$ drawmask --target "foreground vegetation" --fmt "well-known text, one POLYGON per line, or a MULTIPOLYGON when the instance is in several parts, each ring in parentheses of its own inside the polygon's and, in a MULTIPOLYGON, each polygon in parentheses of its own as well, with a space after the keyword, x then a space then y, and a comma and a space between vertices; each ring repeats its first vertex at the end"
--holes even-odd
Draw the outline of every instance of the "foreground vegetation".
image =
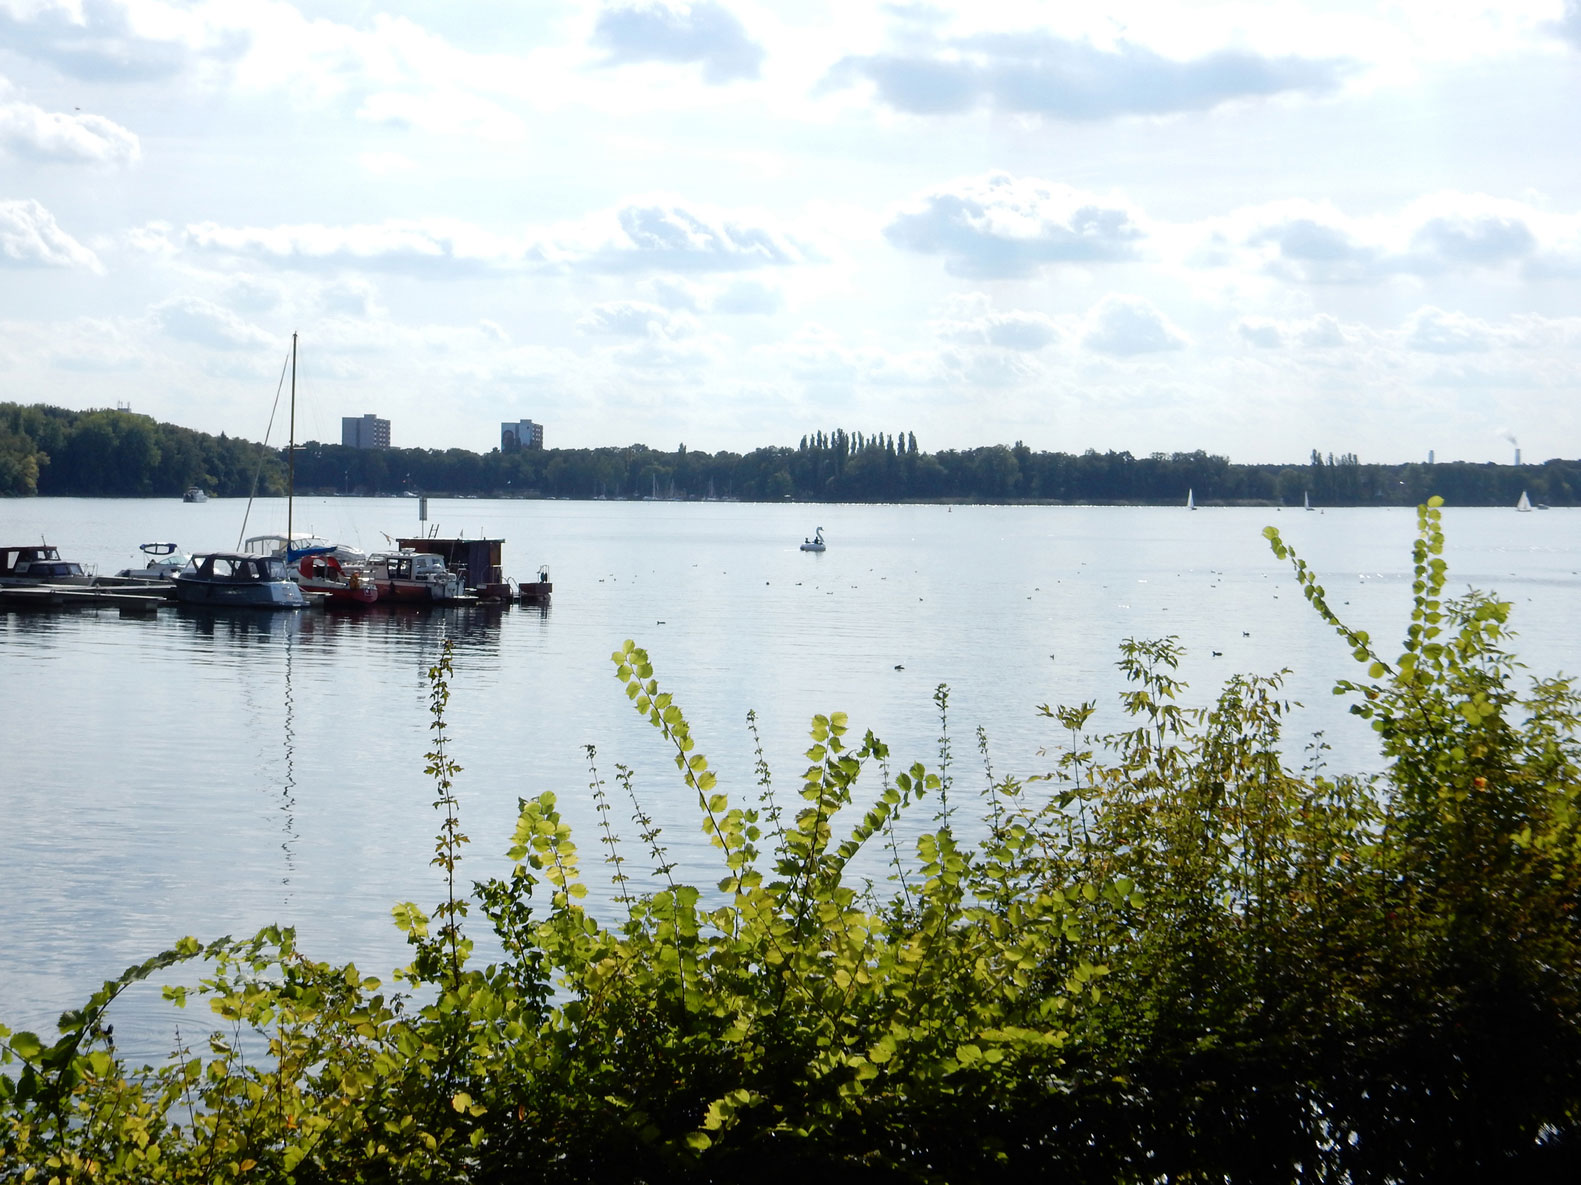
MULTIPOLYGON (((1434 492, 1456 505, 1514 505, 1524 490, 1535 504, 1581 506, 1581 461, 1551 460, 1541 465, 1443 464, 1362 464, 1354 454, 1320 456, 1315 450, 1307 464, 1238 464, 1200 450, 1136 457, 1128 452, 1035 452, 1022 443, 923 452, 914 435, 836 431, 803 437, 797 447, 763 447, 747 453, 655 450, 640 444, 621 447, 476 453, 461 449, 359 449, 315 442, 299 446, 294 467, 297 493, 378 495, 412 492, 502 497, 735 499, 749 501, 863 502, 944 501, 1182 504, 1190 490, 1199 504, 1248 503, 1299 506, 1415 505, 1434 492)), ((58 408, 0 403, 0 495, 174 497, 195 485, 217 496, 284 495, 287 483, 285 450, 222 436, 216 437, 120 411, 73 412, 58 408)))
POLYGON ((1092 703, 1042 709, 1063 741, 1046 776, 1023 782, 984 770, 973 828, 956 827, 967 806, 944 744, 937 768, 892 768, 884 744, 837 713, 815 717, 799 785, 781 797, 766 766, 748 802, 726 794, 641 649, 628 642, 613 657, 626 694, 671 753, 718 858, 716 884, 682 884, 627 767, 606 782, 588 752, 617 917, 590 914, 578 851, 550 793, 522 803, 506 876, 462 887, 454 760, 445 732, 449 652, 432 671, 433 753, 444 896, 432 911, 396 907, 413 956, 389 988, 355 968, 312 960, 284 928, 204 947, 190 939, 115 980, 62 1021, 58 1039, 0 1031, 12 1077, 0 1080, 0 1180, 787 1181, 820 1171, 883 1181, 1371 1181, 1565 1178, 1579 1168, 1581 1077, 1577 693, 1564 678, 1525 680, 1507 648, 1509 605, 1479 593, 1448 599, 1438 507, 1421 508, 1414 605, 1403 643, 1392 656, 1336 618, 1315 575, 1270 531, 1313 608, 1333 625, 1363 672, 1335 688, 1376 731, 1386 768, 1374 777, 1337 776, 1285 764, 1280 675, 1234 677, 1207 710, 1182 707, 1173 640, 1123 644, 1125 730, 1087 736, 1092 703), (181 1049, 163 1066, 129 1070, 110 1041, 107 1011, 124 988, 180 961, 201 959, 208 973, 196 992, 228 1025, 202 1049, 181 1049), (480 967, 467 929, 475 912, 488 919, 501 955, 480 967), (627 854, 611 818, 630 804, 643 857, 627 854), (896 822, 919 809, 932 818, 908 844, 896 822), (852 868, 889 866, 888 883, 869 885, 852 868))

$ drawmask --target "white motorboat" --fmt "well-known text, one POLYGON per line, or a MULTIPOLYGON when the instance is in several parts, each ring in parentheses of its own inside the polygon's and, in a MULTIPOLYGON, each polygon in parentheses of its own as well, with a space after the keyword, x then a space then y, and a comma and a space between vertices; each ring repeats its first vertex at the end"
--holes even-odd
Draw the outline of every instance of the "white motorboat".
POLYGON ((462 582, 458 574, 449 572, 442 556, 431 553, 402 550, 397 552, 373 554, 369 561, 369 570, 381 602, 416 604, 450 603, 463 599, 462 582))
POLYGON ((177 544, 170 542, 152 542, 139 545, 139 550, 148 558, 143 568, 124 567, 114 575, 117 580, 128 580, 152 583, 171 580, 188 565, 191 559, 190 555, 179 550, 177 544))

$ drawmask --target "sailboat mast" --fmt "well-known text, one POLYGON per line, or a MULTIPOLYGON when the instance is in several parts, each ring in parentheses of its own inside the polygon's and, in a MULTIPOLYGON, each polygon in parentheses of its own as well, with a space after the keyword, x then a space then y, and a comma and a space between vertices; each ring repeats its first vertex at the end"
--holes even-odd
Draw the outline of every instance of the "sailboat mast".
POLYGON ((297 348, 297 333, 293 331, 293 342, 291 364, 291 398, 288 451, 288 515, 286 549, 286 555, 288 562, 293 538, 294 468, 294 428, 295 404, 297 348))

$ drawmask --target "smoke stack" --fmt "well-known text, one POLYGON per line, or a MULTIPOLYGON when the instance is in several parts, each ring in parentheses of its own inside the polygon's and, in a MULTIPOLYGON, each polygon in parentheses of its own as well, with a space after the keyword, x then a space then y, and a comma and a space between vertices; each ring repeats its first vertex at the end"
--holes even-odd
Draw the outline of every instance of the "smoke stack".
POLYGON ((1514 452, 1514 465, 1518 467, 1521 465, 1521 451, 1519 447, 1517 447, 1514 452))
POLYGON ((1428 454, 1427 463, 1432 466, 1435 462, 1435 451, 1430 449, 1428 454))

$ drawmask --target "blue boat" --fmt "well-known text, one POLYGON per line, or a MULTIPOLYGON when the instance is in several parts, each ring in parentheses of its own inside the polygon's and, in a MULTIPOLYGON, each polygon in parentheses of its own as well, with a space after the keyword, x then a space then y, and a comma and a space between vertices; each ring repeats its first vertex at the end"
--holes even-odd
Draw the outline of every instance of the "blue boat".
POLYGON ((226 606, 272 609, 298 609, 306 606, 307 601, 299 587, 287 578, 283 561, 276 557, 228 553, 195 554, 190 565, 174 577, 178 602, 185 604, 215 607, 226 606))

